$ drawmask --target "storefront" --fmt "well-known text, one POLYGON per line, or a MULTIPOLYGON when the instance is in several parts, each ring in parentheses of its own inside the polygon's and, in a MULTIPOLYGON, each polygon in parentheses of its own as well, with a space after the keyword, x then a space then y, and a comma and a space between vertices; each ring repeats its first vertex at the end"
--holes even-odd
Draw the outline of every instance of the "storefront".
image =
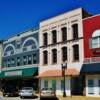
POLYGON ((9 84, 9 86, 13 86, 15 88, 20 89, 25 86, 30 86, 34 88, 36 91, 38 88, 38 79, 34 78, 38 73, 38 68, 36 67, 32 67, 34 68, 29 68, 19 69, 15 70, 3 71, 2 72, 0 76, 0 77, 2 81, 1 80, 2 84, 2 88, 6 88, 9 84))
POLYGON ((86 90, 86 96, 92 96, 96 97, 94 96, 98 97, 96 96, 100 97, 100 63, 91 63, 89 64, 83 64, 82 71, 81 69, 81 74, 84 74, 86 78, 85 77, 86 88, 85 86, 86 90))

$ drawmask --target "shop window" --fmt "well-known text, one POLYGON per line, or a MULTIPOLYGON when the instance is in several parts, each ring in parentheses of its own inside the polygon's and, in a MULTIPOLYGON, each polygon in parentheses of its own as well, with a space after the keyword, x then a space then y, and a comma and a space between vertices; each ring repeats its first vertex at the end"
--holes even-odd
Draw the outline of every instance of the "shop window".
POLYGON ((27 56, 23 56, 23 65, 27 65, 27 56))
POLYGON ((67 61, 67 47, 63 47, 62 50, 62 60, 63 62, 67 61))
POLYGON ((17 57, 17 66, 20 66, 21 65, 21 61, 20 57, 17 57))
POLYGON ((52 63, 55 64, 57 63, 57 51, 58 50, 54 49, 52 51, 52 63))
POLYGON ((57 32, 58 31, 54 30, 52 32, 52 44, 56 44, 57 42, 57 32))
POLYGON ((55 90, 56 90, 56 80, 52 80, 52 89, 55 90))
POLYGON ((45 33, 43 35, 43 46, 47 46, 48 44, 48 35, 49 34, 45 33))
POLYGON ((74 39, 78 39, 78 24, 73 24, 72 26, 73 38, 74 39))
POLYGON ((64 80, 61 80, 61 89, 63 92, 64 86, 64 80))
POLYGON ((43 51, 43 64, 48 64, 48 51, 43 51))
POLYGON ((68 41, 67 40, 67 29, 68 28, 65 27, 61 28, 62 34, 62 42, 68 41))
POLYGON ((48 88, 48 80, 44 80, 44 88, 48 88))
POLYGON ((92 80, 88 80, 88 94, 94 94, 94 81, 92 80))
POLYGON ((79 61, 79 45, 74 45, 73 48, 73 61, 79 61))
POLYGON ((100 79, 98 82, 99 92, 99 96, 100 94, 100 79))
POLYGON ((32 56, 30 55, 28 55, 28 64, 32 64, 32 56))

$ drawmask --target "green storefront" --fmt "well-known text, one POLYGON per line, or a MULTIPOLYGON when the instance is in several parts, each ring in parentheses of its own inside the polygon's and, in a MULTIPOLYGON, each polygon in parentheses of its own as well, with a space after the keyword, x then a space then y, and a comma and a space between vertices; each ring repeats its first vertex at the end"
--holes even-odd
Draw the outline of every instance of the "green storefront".
POLYGON ((0 76, 1 81, 2 85, 2 89, 3 88, 10 86, 14 86, 12 87, 17 88, 19 89, 25 86, 30 86, 37 90, 38 88, 38 80, 34 77, 38 75, 38 67, 33 67, 31 68, 27 68, 21 69, 11 70, 1 71, 0 76))

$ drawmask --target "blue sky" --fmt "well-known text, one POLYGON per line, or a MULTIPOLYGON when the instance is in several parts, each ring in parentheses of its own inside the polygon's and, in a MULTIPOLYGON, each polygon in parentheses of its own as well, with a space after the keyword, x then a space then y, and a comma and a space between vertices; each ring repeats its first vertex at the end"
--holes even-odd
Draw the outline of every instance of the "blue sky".
POLYGON ((0 0, 0 39, 5 39, 24 31, 29 29, 32 28, 37 27, 39 26, 39 22, 41 21, 52 17, 63 13, 79 7, 81 7, 83 8, 90 13, 94 15, 99 14, 100 14, 100 0, 0 0))

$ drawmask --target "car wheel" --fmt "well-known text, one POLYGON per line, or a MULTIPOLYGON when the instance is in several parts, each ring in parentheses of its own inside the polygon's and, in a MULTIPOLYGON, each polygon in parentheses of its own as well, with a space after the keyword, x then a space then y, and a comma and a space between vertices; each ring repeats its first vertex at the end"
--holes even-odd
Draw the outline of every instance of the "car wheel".
POLYGON ((21 96, 19 97, 22 99, 25 97, 21 96))

